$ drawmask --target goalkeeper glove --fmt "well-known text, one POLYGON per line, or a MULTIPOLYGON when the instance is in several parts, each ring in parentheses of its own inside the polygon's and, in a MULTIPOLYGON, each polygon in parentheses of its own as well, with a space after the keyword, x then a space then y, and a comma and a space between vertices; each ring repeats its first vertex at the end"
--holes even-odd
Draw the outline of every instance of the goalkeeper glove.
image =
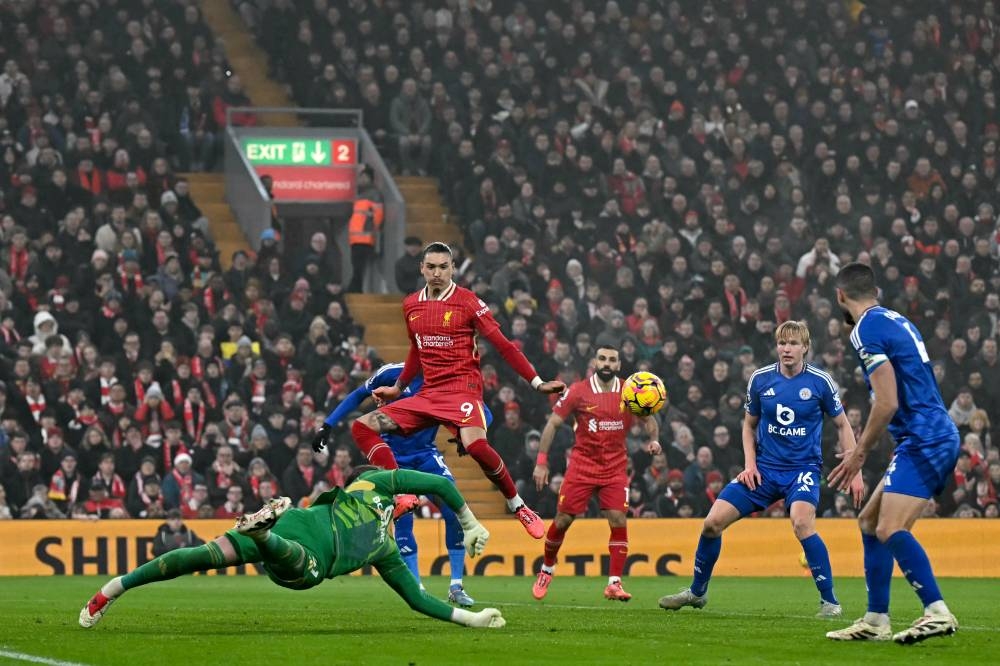
POLYGON ((468 528, 464 528, 464 546, 470 558, 474 558, 483 552, 490 536, 489 532, 478 522, 473 526, 468 528))
POLYGON ((314 452, 318 453, 322 451, 327 447, 328 439, 332 431, 331 425, 324 423, 317 432, 311 443, 312 448, 314 452))

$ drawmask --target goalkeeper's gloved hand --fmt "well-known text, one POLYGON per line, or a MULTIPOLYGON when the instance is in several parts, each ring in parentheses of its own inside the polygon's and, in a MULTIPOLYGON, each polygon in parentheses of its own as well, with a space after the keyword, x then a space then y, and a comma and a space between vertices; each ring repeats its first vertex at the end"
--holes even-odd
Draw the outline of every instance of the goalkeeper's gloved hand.
POLYGON ((490 536, 490 534, 482 524, 477 522, 474 526, 464 528, 464 546, 470 558, 474 558, 483 553, 490 536))
POLYGON ((322 451, 327 447, 328 439, 332 431, 331 425, 324 423, 317 432, 311 443, 312 448, 314 452, 318 453, 322 451))

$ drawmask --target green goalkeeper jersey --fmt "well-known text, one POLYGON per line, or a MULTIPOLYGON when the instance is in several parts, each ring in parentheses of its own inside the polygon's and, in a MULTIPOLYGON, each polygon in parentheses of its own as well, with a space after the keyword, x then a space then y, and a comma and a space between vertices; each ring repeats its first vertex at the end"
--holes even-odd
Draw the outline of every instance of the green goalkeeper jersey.
POLYGON ((329 511, 334 545, 334 560, 327 574, 328 578, 348 573, 374 561, 384 552, 385 546, 395 547, 392 525, 395 494, 417 494, 438 495, 456 512, 464 504, 464 500, 452 482, 445 478, 411 470, 367 471, 345 489, 335 488, 319 496, 309 511, 329 511))
MULTIPOLYGON (((466 502, 451 481, 445 478, 411 470, 367 471, 345 489, 338 488, 322 493, 308 509, 291 509, 280 518, 272 530, 275 534, 302 544, 310 554, 303 580, 295 582, 294 587, 308 587, 316 584, 323 578, 330 578, 349 573, 397 552, 392 529, 394 496, 400 494, 436 495, 457 512, 466 502)), ((230 530, 227 535, 247 561, 262 561, 259 551, 253 540, 230 530)), ((287 586, 291 581, 274 581, 287 586)))

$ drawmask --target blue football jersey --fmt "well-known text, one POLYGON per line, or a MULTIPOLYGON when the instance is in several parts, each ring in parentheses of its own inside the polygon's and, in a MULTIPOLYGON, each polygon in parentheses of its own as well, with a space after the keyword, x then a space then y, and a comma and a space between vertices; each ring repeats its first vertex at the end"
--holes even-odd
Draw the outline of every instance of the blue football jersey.
POLYGON ((859 360, 871 392, 870 375, 887 360, 892 364, 897 386, 898 408, 888 427, 899 448, 919 447, 921 442, 936 442, 957 437, 957 429, 949 416, 936 381, 925 345, 917 328, 901 314, 881 306, 875 306, 865 311, 858 320, 850 336, 851 343, 859 360))
POLYGON ((810 466, 819 469, 822 463, 822 430, 824 415, 836 416, 843 411, 838 388, 829 374, 807 363, 801 372, 793 377, 784 377, 777 363, 761 368, 754 372, 748 383, 745 407, 747 414, 760 418, 757 429, 757 465, 780 470, 799 469, 810 466))

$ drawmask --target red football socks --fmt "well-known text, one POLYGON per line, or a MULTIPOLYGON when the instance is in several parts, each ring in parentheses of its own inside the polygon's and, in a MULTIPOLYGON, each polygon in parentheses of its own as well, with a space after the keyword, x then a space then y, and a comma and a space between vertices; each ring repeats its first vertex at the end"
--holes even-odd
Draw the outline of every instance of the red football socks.
POLYGON ((359 419, 352 424, 352 434, 360 450, 367 458, 371 464, 389 470, 398 469, 398 465, 390 448, 380 437, 379 433, 364 424, 359 419))
POLYGON ((609 575, 615 577, 622 577, 628 554, 628 541, 627 526, 620 527, 612 527, 608 545, 610 556, 609 571, 609 575))
POLYGON ((559 529, 554 520, 550 525, 546 534, 544 544, 544 565, 548 567, 552 567, 556 564, 557 556, 563 542, 566 531, 559 529))
POLYGON ((517 496, 517 490, 514 482, 501 457, 490 445, 485 438, 480 438, 465 447, 467 452, 480 466, 484 473, 498 488, 507 500, 517 496))

